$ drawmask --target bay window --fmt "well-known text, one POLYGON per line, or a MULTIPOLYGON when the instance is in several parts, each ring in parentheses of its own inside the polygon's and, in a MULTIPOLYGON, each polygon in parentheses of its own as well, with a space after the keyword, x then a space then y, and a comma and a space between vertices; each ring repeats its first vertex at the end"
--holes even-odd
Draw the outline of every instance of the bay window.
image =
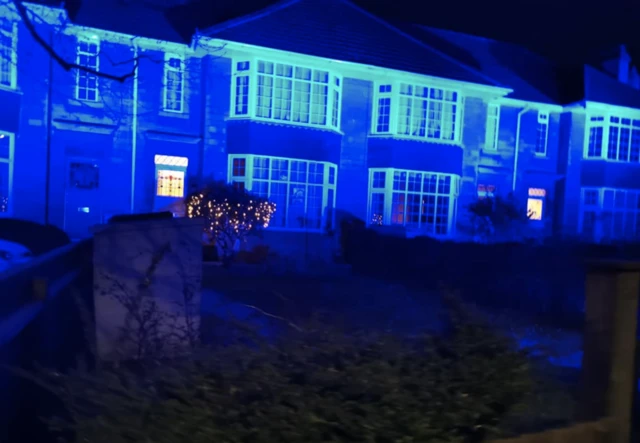
POLYGON ((13 194, 12 195, 14 156, 14 150, 15 134, 4 132, 0 132, 0 217, 11 215, 11 211, 13 194))
POLYGON ((368 219, 370 225, 401 225, 430 235, 445 236, 451 234, 454 224, 459 179, 457 175, 394 169, 390 168, 382 169, 369 169, 369 212, 368 219))
POLYGON ((381 135, 386 134, 440 142, 455 143, 460 140, 461 124, 462 98, 458 91, 400 82, 376 85, 376 95, 374 103, 374 115, 372 127, 372 133, 381 135))
POLYGON ((327 162, 320 162, 297 159, 266 156, 244 155, 229 155, 229 181, 239 188, 247 190, 276 204, 276 210, 269 228, 299 229, 318 231, 333 228, 337 178, 337 166, 327 162))
POLYGON ((12 21, 7 18, 0 17, 0 86, 14 89, 17 85, 17 22, 12 21))
POLYGON ((636 190, 605 188, 582 188, 580 218, 580 232, 586 237, 594 241, 609 240, 640 241, 640 191, 636 190))
POLYGON ((587 138, 584 155, 587 159, 605 159, 610 161, 627 162, 635 163, 640 162, 640 119, 625 118, 617 116, 592 116, 588 117, 587 138))
POLYGON ((261 60, 234 62, 232 93, 232 115, 238 117, 249 117, 260 120, 267 120, 316 127, 324 127, 340 130, 341 78, 326 70, 261 60))

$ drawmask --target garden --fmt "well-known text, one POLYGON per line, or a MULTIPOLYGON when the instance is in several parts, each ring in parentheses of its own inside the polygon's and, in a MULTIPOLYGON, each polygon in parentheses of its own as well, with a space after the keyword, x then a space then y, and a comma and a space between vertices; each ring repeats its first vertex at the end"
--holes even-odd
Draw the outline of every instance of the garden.
MULTIPOLYGON (((582 257, 601 252, 571 244, 547 246, 518 243, 483 244, 453 244, 426 238, 408 239, 384 236, 348 219, 341 227, 342 256, 354 269, 350 276, 271 272, 267 268, 251 273, 236 265, 238 244, 258 226, 266 226, 276 208, 269 203, 232 187, 201 190, 186 202, 189 211, 208 220, 205 241, 216 244, 223 266, 204 274, 200 315, 200 341, 182 356, 152 355, 65 374, 42 372, 39 382, 61 399, 64 409, 47 423, 64 441, 119 442, 345 442, 479 442, 566 425, 574 420, 578 386, 584 297, 582 257)), ((260 252, 245 263, 274 259, 266 253, 260 252)))

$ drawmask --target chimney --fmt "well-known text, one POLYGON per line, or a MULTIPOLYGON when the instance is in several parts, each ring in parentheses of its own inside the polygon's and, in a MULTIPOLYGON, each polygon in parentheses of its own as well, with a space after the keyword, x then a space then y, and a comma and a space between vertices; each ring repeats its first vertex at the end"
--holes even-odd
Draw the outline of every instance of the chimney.
POLYGON ((629 85, 635 89, 640 89, 640 75, 637 70, 635 66, 632 66, 630 72, 629 85))
POLYGON ((618 61, 618 79, 621 83, 628 84, 629 82, 629 78, 631 63, 631 58, 627 51, 625 46, 621 44, 620 49, 620 53, 618 61))

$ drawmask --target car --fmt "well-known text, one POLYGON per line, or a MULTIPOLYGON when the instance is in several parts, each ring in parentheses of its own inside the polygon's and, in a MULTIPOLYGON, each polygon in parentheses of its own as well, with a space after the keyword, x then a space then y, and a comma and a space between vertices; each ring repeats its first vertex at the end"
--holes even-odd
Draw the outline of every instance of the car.
POLYGON ((6 240, 0 239, 0 274, 18 265, 28 262, 34 258, 33 253, 25 246, 19 243, 6 240))

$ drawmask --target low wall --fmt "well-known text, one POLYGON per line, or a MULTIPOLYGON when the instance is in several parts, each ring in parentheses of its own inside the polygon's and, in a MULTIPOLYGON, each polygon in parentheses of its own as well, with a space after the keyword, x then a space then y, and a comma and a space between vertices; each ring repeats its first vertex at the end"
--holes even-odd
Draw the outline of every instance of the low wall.
POLYGON ((566 428, 551 430, 535 434, 530 434, 511 439, 505 439, 492 442, 495 443, 609 443, 614 442, 616 425, 612 419, 604 419, 599 421, 579 424, 574 425, 566 428))

